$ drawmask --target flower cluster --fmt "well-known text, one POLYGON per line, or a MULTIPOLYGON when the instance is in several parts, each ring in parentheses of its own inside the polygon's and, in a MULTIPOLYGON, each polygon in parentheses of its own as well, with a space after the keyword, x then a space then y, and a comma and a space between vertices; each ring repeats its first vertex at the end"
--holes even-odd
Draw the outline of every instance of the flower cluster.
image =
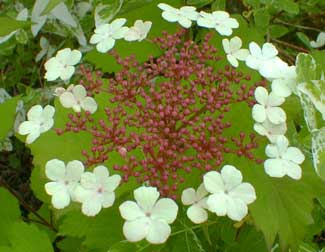
MULTIPOLYGON (((204 64, 209 60, 219 60, 215 48, 209 44, 210 34, 200 46, 196 45, 191 41, 182 42, 181 37, 185 34, 183 30, 173 35, 167 35, 154 41, 163 49, 167 51, 157 59, 150 58, 149 62, 140 65, 133 57, 121 59, 118 55, 114 54, 123 69, 107 82, 98 86, 84 81, 85 86, 89 93, 106 92, 111 96, 108 106, 104 108, 105 117, 98 121, 91 115, 70 115, 70 120, 64 129, 59 129, 57 133, 86 131, 92 134, 93 138, 90 150, 85 149, 82 153, 87 159, 85 163, 89 166, 102 163, 110 159, 110 152, 118 152, 125 161, 124 164, 115 164, 113 169, 123 174, 123 179, 126 183, 130 177, 135 177, 139 183, 146 182, 158 188, 161 195, 176 198, 179 184, 184 182, 187 176, 193 170, 210 171, 224 162, 224 155, 230 153, 248 158, 257 162, 262 162, 259 158, 254 156, 253 151, 258 145, 255 139, 255 135, 250 132, 242 132, 237 136, 228 136, 223 133, 232 126, 231 122, 225 120, 227 114, 231 112, 231 105, 244 102, 249 107, 254 104, 253 91, 256 86, 248 87, 246 82, 250 78, 228 67, 223 71, 216 71, 211 67, 204 64), (140 151, 143 155, 134 155, 140 151)), ((85 71, 84 76, 90 75, 85 71)))
POLYGON ((84 172, 84 166, 81 161, 76 160, 68 162, 66 166, 63 161, 56 159, 52 159, 46 163, 45 171, 46 175, 51 181, 45 184, 45 189, 48 194, 52 196, 52 203, 55 208, 60 209, 67 207, 71 201, 74 201, 82 203, 82 212, 86 215, 93 216, 99 213, 102 208, 106 208, 112 206, 115 200, 115 195, 114 191, 119 184, 121 179, 119 175, 109 176, 109 173, 106 167, 102 166, 98 166, 94 168, 93 172, 84 172))

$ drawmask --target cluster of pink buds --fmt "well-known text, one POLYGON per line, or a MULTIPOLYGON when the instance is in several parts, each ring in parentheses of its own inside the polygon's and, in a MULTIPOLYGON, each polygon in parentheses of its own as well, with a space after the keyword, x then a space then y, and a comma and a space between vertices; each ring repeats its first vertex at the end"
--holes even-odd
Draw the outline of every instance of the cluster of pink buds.
POLYGON ((254 155, 254 151, 258 146, 255 136, 252 132, 242 132, 236 136, 228 136, 224 134, 225 130, 231 127, 239 127, 233 123, 237 123, 225 120, 227 113, 231 113, 232 104, 241 103, 245 106, 253 106, 255 102, 253 94, 256 87, 265 85, 264 81, 251 85, 247 85, 250 77, 230 67, 220 70, 215 70, 212 63, 221 59, 217 54, 217 49, 210 44, 212 34, 208 34, 199 45, 190 40, 184 41, 185 29, 171 35, 164 33, 162 38, 157 38, 153 41, 161 48, 163 54, 157 58, 151 57, 144 63, 140 63, 132 56, 123 59, 114 52, 112 54, 123 68, 107 81, 100 80, 102 75, 98 72, 95 76, 85 67, 80 68, 86 79, 81 84, 85 86, 89 94, 107 93, 107 103, 104 108, 105 116, 99 120, 95 119, 96 114, 92 115, 88 113, 70 115, 65 129, 60 129, 57 133, 87 131, 92 135, 92 147, 81 152, 86 157, 85 165, 89 166, 102 163, 111 158, 110 153, 114 152, 119 154, 125 161, 124 165, 116 164, 112 168, 120 173, 126 182, 131 177, 135 177, 139 183, 146 183, 159 189, 162 195, 176 198, 179 184, 184 182, 187 176, 195 169, 203 171, 217 170, 225 160, 225 154, 232 154, 245 157, 256 162, 262 161, 254 155), (140 151, 143 155, 134 155, 135 150, 140 151))

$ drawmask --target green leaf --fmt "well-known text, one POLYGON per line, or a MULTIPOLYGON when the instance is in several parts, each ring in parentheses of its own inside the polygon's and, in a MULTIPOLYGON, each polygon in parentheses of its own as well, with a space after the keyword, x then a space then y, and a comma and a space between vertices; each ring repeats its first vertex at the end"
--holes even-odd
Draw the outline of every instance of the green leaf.
POLYGON ((56 6, 62 2, 65 2, 65 0, 50 0, 47 5, 43 12, 42 12, 40 16, 46 15, 50 13, 56 6))
POLYGON ((289 246, 293 252, 298 250, 299 243, 302 241, 307 231, 306 227, 314 221, 311 214, 313 207, 313 200, 319 195, 325 193, 325 185, 317 176, 312 167, 310 159, 307 158, 302 165, 302 180, 296 181, 288 177, 280 178, 271 178, 264 172, 263 165, 258 165, 250 161, 245 160, 236 162, 241 164, 244 180, 251 183, 255 188, 257 195, 256 201, 249 206, 250 213, 254 220, 255 226, 263 232, 267 243, 270 248, 273 244, 277 236, 278 236, 282 251, 288 251, 289 246))
POLYGON ((153 0, 126 0, 128 1, 124 1, 124 3, 119 13, 122 14, 126 13, 133 10, 137 9, 146 5, 152 3, 153 0))
POLYGON ((194 7, 200 8, 211 3, 212 2, 214 1, 212 0, 187 0, 186 3, 187 5, 196 6, 194 7))
POLYGON ((270 15, 267 8, 261 8, 254 11, 254 17, 255 25, 259 30, 265 34, 267 30, 270 20, 270 15))
POLYGON ((5 36, 11 33, 12 32, 24 27, 26 23, 27 22, 21 21, 20 21, 7 17, 0 17, 0 24, 6 24, 0 26, 0 37, 5 36))
POLYGON ((77 238, 84 238, 82 245, 94 249, 104 249, 108 250, 112 245, 117 243, 125 239, 123 235, 122 230, 123 221, 119 213, 118 207, 119 203, 115 202, 113 207, 108 208, 101 211, 97 216, 93 217, 89 217, 84 215, 79 211, 73 211, 68 213, 64 218, 59 228, 59 233, 62 235, 69 236, 77 238), (113 229, 109 230, 111 226, 113 229))
POLYGON ((8 229, 8 235, 11 245, 8 249, 0 249, 0 252, 52 252, 54 251, 51 243, 46 233, 41 231, 34 225, 25 223, 21 221, 12 224, 8 229))
POLYGON ((310 43, 310 41, 307 35, 306 35, 302 32, 297 32, 296 34, 298 38, 306 47, 310 49, 311 48, 310 43))
POLYGON ((322 128, 318 130, 313 130, 311 134, 312 136, 312 147, 313 161, 314 167, 318 175, 323 179, 325 179, 325 127, 322 128))
POLYGON ((318 66, 315 60, 311 55, 303 53, 299 53, 297 56, 296 60, 297 84, 312 80, 317 80, 321 79, 322 73, 320 66, 318 66))
POLYGON ((286 27, 282 25, 270 25, 269 27, 269 31, 272 38, 279 38, 285 35, 289 32, 289 29, 286 27))
POLYGON ((1 215, 0 222, 0 245, 10 245, 7 233, 8 228, 12 223, 20 218, 21 212, 20 214, 19 204, 16 198, 13 197, 8 191, 3 188, 0 188, 0 201, 3 207, 0 207, 0 217, 1 215))
POLYGON ((13 129, 16 111, 16 109, 17 103, 20 98, 20 96, 19 96, 12 98, 1 104, 0 105, 0 115, 1 119, 0 134, 0 140, 1 140, 6 137, 7 137, 8 133, 13 129))
POLYGON ((290 14, 296 15, 299 14, 299 4, 292 0, 274 0, 273 3, 274 7, 281 11, 282 10, 290 14))
POLYGON ((211 9, 212 11, 219 10, 225 10, 226 8, 226 0, 215 0, 212 4, 211 9))

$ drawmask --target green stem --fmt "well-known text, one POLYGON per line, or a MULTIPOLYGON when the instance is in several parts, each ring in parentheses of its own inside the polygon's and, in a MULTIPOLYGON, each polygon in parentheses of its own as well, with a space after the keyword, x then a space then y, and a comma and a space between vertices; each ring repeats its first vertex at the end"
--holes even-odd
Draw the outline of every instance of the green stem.
POLYGON ((275 23, 279 23, 285 25, 293 27, 300 29, 310 30, 318 32, 321 32, 321 30, 317 28, 313 27, 304 26, 290 23, 287 22, 277 18, 276 20, 275 18, 275 23))

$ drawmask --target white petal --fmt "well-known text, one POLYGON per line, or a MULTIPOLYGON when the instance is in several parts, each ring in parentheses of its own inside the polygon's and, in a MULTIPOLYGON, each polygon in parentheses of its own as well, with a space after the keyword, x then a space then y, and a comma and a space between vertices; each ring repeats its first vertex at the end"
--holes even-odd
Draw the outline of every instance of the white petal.
POLYGON ((227 205, 228 197, 225 193, 221 192, 220 193, 216 193, 209 196, 207 200, 208 210, 215 213, 219 216, 225 216, 227 213, 227 205))
POLYGON ((89 172, 82 173, 80 182, 82 186, 82 187, 86 188, 84 189, 94 190, 96 189, 98 185, 97 184, 97 179, 95 175, 93 173, 89 172))
POLYGON ((191 20, 187 18, 182 16, 182 17, 179 18, 178 22, 182 27, 186 28, 190 28, 192 24, 191 20))
POLYGON ((229 196, 232 198, 236 198, 242 200, 244 203, 249 204, 255 201, 256 199, 256 193, 254 188, 251 184, 247 183, 242 183, 234 188, 229 192, 229 196))
POLYGON ((82 209, 81 207, 82 213, 83 213, 88 216, 93 216, 97 215, 100 211, 102 207, 102 203, 99 197, 98 196, 94 196, 94 197, 89 198, 82 203, 82 209))
POLYGON ((266 112, 265 107, 259 104, 255 104, 252 109, 252 115, 253 119, 257 122, 262 123, 266 120, 266 112))
POLYGON ((93 34, 90 39, 90 43, 92 44, 96 44, 105 39, 106 39, 107 36, 106 36, 102 34, 93 34))
POLYGON ((44 122, 48 120, 49 119, 53 118, 53 117, 55 113, 55 108, 53 106, 49 105, 48 105, 46 106, 45 106, 41 114, 41 121, 44 122))
POLYGON ((103 196, 102 199, 102 206, 105 208, 111 207, 114 203, 115 199, 115 193, 113 192, 106 192, 101 196, 103 196))
POLYGON ((105 178, 109 176, 109 172, 107 168, 105 166, 101 165, 96 167, 95 167, 93 171, 94 174, 99 178, 105 178))
POLYGON ((56 159, 52 159, 47 162, 45 166, 45 173, 48 178, 54 181, 61 180, 65 178, 65 174, 66 170, 65 164, 63 161, 56 159))
POLYGON ((58 192, 62 191, 66 191, 66 186, 65 188, 64 184, 56 182, 49 182, 45 184, 45 189, 47 193, 47 194, 52 195, 53 195, 58 192))
POLYGON ((268 97, 268 101, 267 102, 268 106, 279 106, 283 104, 285 100, 283 97, 279 96, 272 92, 271 92, 268 97))
POLYGON ((141 218, 131 221, 126 221, 123 226, 123 233, 127 240, 131 242, 137 242, 145 238, 147 235, 149 231, 149 222, 148 218, 144 217, 145 218, 141 218))
POLYGON ((230 48, 231 52, 233 52, 237 51, 242 47, 242 43, 241 39, 237 36, 233 37, 230 41, 230 48))
POLYGON ((265 152, 268 157, 273 158, 279 158, 280 155, 278 149, 276 145, 272 144, 268 144, 265 149, 265 152))
POLYGON ((264 163, 264 167, 265 171, 269 176, 274 177, 284 177, 286 174, 286 170, 283 164, 283 160, 279 159, 267 159, 264 163))
POLYGON ((60 50, 59 50, 56 55, 55 57, 58 61, 64 65, 66 65, 69 60, 71 52, 71 49, 69 48, 65 48, 60 50))
POLYGON ((83 163, 77 160, 73 160, 73 161, 68 162, 66 166, 66 178, 70 181, 79 181, 84 171, 84 167, 83 163))
POLYGON ((179 17, 176 12, 166 11, 165 10, 162 14, 162 17, 166 20, 170 22, 177 22, 179 19, 179 17))
POLYGON ((31 108, 28 112, 27 115, 28 120, 30 121, 34 121, 39 122, 43 111, 43 109, 41 105, 36 105, 32 107, 31 108))
POLYGON ((252 55, 248 55, 245 61, 246 65, 250 68, 253 69, 258 70, 260 66, 260 60, 259 60, 253 56, 252 55))
POLYGON ((81 100, 80 104, 82 108, 86 111, 89 111, 91 113, 97 112, 96 111, 98 107, 96 101, 91 97, 87 97, 82 100, 81 100))
POLYGON ((283 159, 286 159, 295 163, 300 164, 305 160, 305 156, 304 155, 298 148, 294 147, 289 147, 285 153, 282 156, 283 159))
POLYGON ((208 193, 203 183, 198 187, 196 194, 196 196, 197 200, 201 200, 202 199, 206 196, 208 195, 208 193))
POLYGON ((192 205, 194 206, 190 206, 187 210, 187 215, 188 217, 193 223, 198 224, 205 222, 208 218, 208 214, 206 210, 201 207, 197 205, 192 205))
POLYGON ((230 43, 229 39, 223 39, 222 42, 223 47, 226 54, 227 54, 231 53, 230 44, 230 43))
POLYGON ((168 238, 170 236, 171 230, 170 226, 164 221, 157 219, 151 219, 151 222, 149 228, 148 233, 146 237, 147 241, 153 244, 161 244, 165 242, 168 238))
POLYGON ((63 80, 69 80, 71 78, 75 71, 75 67, 71 66, 65 66, 61 72, 60 77, 63 80))
POLYGON ((98 43, 96 47, 97 50, 102 53, 105 53, 114 47, 115 43, 115 40, 111 38, 106 38, 106 39, 98 43))
POLYGON ((257 43, 253 42, 252 41, 249 45, 249 50, 252 56, 259 58, 262 56, 262 51, 260 47, 257 43))
POLYGON ((176 9, 171 6, 167 4, 163 3, 160 3, 156 6, 162 10, 167 11, 174 10, 176 9))
POLYGON ((74 96, 76 99, 76 100, 80 101, 86 97, 87 96, 87 92, 84 86, 80 85, 77 85, 73 87, 72 92, 74 96))
POLYGON ((267 105, 268 99, 268 91, 263 87, 257 87, 255 90, 254 95, 257 102, 262 105, 267 105))
POLYGON ((143 212, 135 202, 131 201, 125 201, 127 202, 124 202, 119 206, 119 210, 122 217, 123 218, 129 221, 131 221, 137 219, 141 217, 145 217, 145 215, 143 212))
POLYGON ((26 143, 29 144, 33 143, 40 135, 40 130, 38 129, 39 130, 35 130, 30 133, 27 137, 26 139, 26 143))
POLYGON ((62 104, 62 106, 66 108, 70 108, 74 106, 77 102, 74 96, 71 92, 65 92, 61 95, 60 95, 59 99, 61 104, 62 104))
POLYGON ((29 121, 25 121, 23 122, 19 125, 18 132, 19 134, 24 135, 30 134, 32 132, 38 129, 39 127, 39 125, 29 121))
POLYGON ((222 23, 221 25, 217 25, 216 24, 215 29, 220 35, 225 36, 230 36, 232 33, 232 29, 228 27, 223 25, 222 23))
POLYGON ((283 135, 282 135, 278 137, 276 143, 278 150, 280 155, 282 155, 286 152, 289 145, 289 142, 287 138, 283 135))
POLYGON ((79 184, 77 184, 73 191, 73 193, 71 195, 73 196, 73 200, 77 201, 78 202, 82 203, 92 197, 93 193, 93 191, 92 190, 88 190, 83 187, 79 184))
POLYGON ((239 185, 242 181, 242 175, 240 171, 233 166, 231 165, 226 165, 222 168, 221 172, 221 176, 223 180, 225 186, 225 190, 229 191, 230 190, 239 185))
POLYGON ((185 205, 190 205, 195 203, 196 199, 196 193, 195 189, 191 188, 186 188, 188 189, 183 190, 181 198, 182 203, 185 205))
POLYGON ((177 205, 172 199, 166 198, 161 198, 163 199, 159 199, 155 205, 152 210, 151 215, 154 218, 161 219, 165 220, 169 224, 173 222, 176 218, 178 210, 178 206, 177 205))
POLYGON ((121 180, 121 176, 116 174, 117 175, 113 175, 105 179, 105 190, 109 192, 113 192, 118 186, 119 185, 121 180))
POLYGON ((240 221, 241 220, 247 215, 248 211, 247 205, 242 201, 238 199, 228 198, 227 205, 227 216, 231 219, 236 221, 240 221))
POLYGON ((62 209, 69 205, 71 200, 70 199, 70 195, 67 190, 62 190, 58 192, 57 192, 52 196, 52 200, 51 200, 54 207, 58 209, 62 209))
POLYGON ((49 119, 41 124, 40 128, 39 129, 40 133, 43 133, 47 131, 52 128, 54 124, 54 120, 52 118, 50 119, 49 119))
POLYGON ((224 183, 222 179, 221 174, 215 171, 211 171, 207 173, 206 173, 203 178, 204 184, 205 187, 208 192, 213 193, 224 192, 225 188, 224 183))
POLYGON ((229 63, 234 67, 238 67, 239 64, 236 58, 237 57, 235 57, 231 54, 227 54, 227 56, 226 56, 229 63))
POLYGON ((301 167, 297 164, 290 161, 283 160, 285 161, 283 161, 286 171, 287 175, 292 178, 296 180, 297 180, 301 179, 302 173, 301 167))
POLYGON ((134 197, 136 201, 141 208, 145 213, 151 213, 153 207, 158 199, 160 194, 159 193, 155 187, 147 187, 143 186, 134 190, 134 197))
POLYGON ((62 71, 64 66, 55 58, 54 57, 50 59, 44 64, 45 70, 46 68, 45 79, 48 79, 46 80, 51 81, 55 80, 59 77, 60 77, 62 71))
POLYGON ((267 116, 271 123, 277 124, 284 123, 286 120, 286 114, 282 108, 278 107, 271 107, 266 110, 267 116))
POLYGON ((262 48, 262 53, 265 59, 270 59, 274 57, 278 54, 278 52, 274 45, 270 43, 265 43, 262 48))
POLYGON ((255 131, 259 134, 263 136, 266 136, 267 135, 267 131, 265 127, 264 128, 263 124, 259 123, 255 123, 253 127, 255 131))
POLYGON ((81 59, 82 55, 80 51, 78 50, 72 50, 70 54, 70 58, 68 60, 68 64, 71 65, 75 65, 79 63, 81 59))
POLYGON ((124 18, 119 18, 115 19, 112 23, 111 21, 110 27, 113 31, 117 31, 118 30, 125 24, 127 20, 124 18))
POLYGON ((112 38, 115 39, 122 39, 127 33, 129 29, 128 27, 122 27, 120 28, 113 33, 112 38))
POLYGON ((249 55, 249 51, 246 49, 239 49, 239 50, 233 53, 233 56, 237 58, 238 60, 245 61, 248 55, 249 55))
POLYGON ((286 97, 290 96, 292 92, 291 88, 287 85, 286 86, 286 81, 285 81, 281 79, 275 79, 277 80, 273 80, 272 85, 272 92, 273 92, 277 95, 281 97, 286 97))

